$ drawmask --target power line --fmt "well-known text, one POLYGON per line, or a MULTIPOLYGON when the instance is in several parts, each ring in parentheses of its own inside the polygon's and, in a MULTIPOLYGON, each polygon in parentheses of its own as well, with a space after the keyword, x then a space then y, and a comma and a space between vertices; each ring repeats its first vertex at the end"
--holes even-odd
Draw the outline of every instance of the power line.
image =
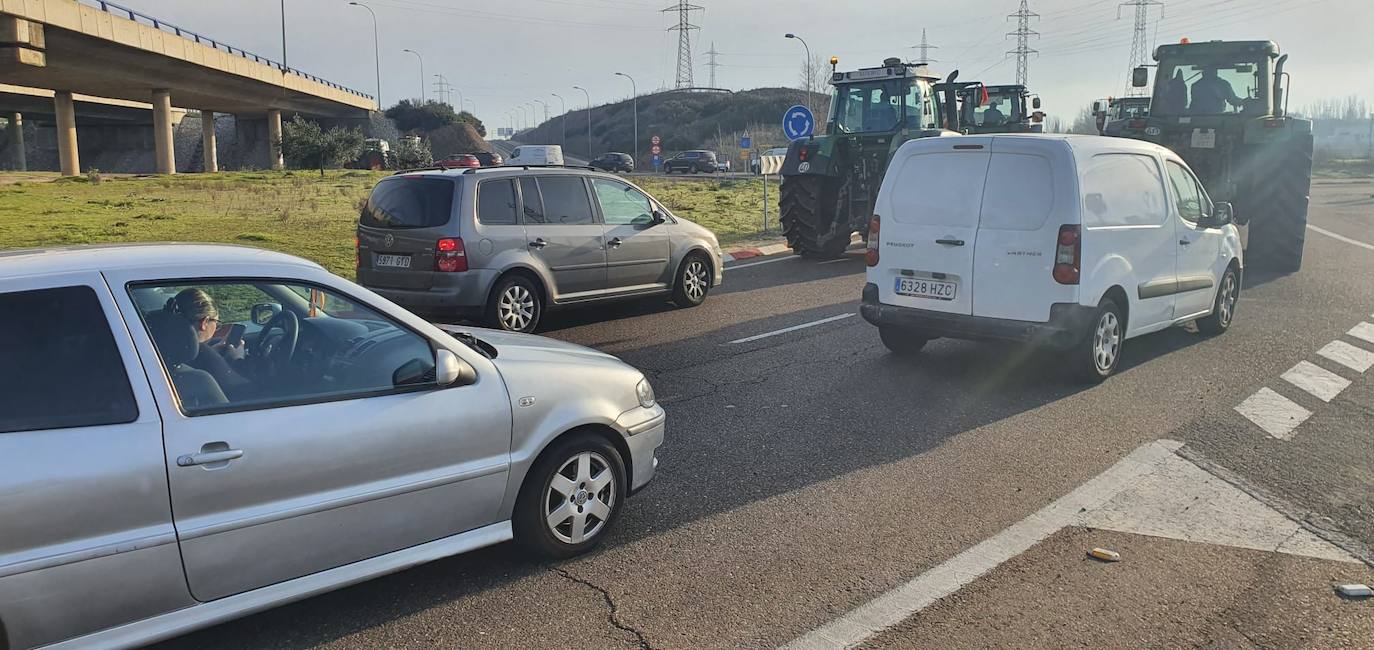
POLYGON ((668 31, 677 31, 679 35, 677 66, 675 87, 679 89, 694 87, 693 76, 691 42, 691 31, 701 29, 690 22, 690 12, 705 10, 700 6, 691 4, 686 0, 680 0, 677 4, 661 11, 665 13, 677 12, 678 16, 678 24, 668 28, 668 31))
POLYGON ((914 62, 920 65, 927 65, 930 63, 939 61, 929 57, 929 51, 935 49, 939 49, 939 46, 930 45, 927 38, 927 30, 922 27, 921 34, 921 43, 913 48, 918 50, 918 59, 914 62))
MULTIPOLYGON (((1118 5, 1118 20, 1121 16, 1121 7, 1134 7, 1135 12, 1131 54, 1128 69, 1132 70, 1149 62, 1149 53, 1150 47, 1148 29, 1148 11, 1150 6, 1161 6, 1161 15, 1163 4, 1160 0, 1129 0, 1118 5)), ((1145 95, 1145 89, 1133 87, 1127 88, 1127 95, 1145 95)))
POLYGON ((1034 36, 1038 37, 1039 33, 1029 28, 1030 18, 1039 18, 1039 14, 1030 11, 1028 7, 1028 0, 1021 0, 1019 10, 1007 17, 1017 19, 1017 30, 1006 35, 1017 37, 1017 45, 1015 49, 1007 52, 1009 54, 1016 54, 1017 60, 1016 83, 1020 85, 1027 85, 1029 55, 1039 52, 1029 47, 1029 37, 1034 36))

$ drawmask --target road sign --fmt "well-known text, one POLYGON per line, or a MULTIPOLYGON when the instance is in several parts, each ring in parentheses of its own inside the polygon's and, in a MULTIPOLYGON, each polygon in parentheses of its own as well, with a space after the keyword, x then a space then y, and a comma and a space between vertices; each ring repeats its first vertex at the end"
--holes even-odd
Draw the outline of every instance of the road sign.
POLYGON ((814 132, 815 122, 813 114, 806 106, 794 105, 785 112, 782 125, 785 136, 790 140, 796 140, 810 136, 814 132))
POLYGON ((740 141, 739 148, 744 149, 750 149, 752 146, 751 137, 746 135, 746 136, 741 137, 740 141))
POLYGON ((653 135, 651 138, 651 144, 657 146, 661 144, 661 138, 657 135, 653 135))
POLYGON ((661 152, 661 147, 657 144, 651 145, 651 154, 658 156, 661 152))
POLYGON ((660 155, 654 154, 651 161, 654 169, 657 170, 662 164, 662 159, 660 155))

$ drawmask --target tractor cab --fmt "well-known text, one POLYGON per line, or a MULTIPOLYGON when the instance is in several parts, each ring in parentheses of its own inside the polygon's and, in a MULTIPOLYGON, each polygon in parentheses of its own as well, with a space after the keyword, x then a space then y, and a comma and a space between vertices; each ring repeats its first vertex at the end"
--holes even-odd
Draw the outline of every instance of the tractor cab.
POLYGON ((1093 103, 1093 112, 1099 132, 1104 135, 1119 137, 1137 137, 1141 135, 1146 127, 1146 119, 1150 113, 1151 100, 1150 96, 1129 96, 1103 99, 1093 103))
POLYGON ((958 91, 960 132, 969 134, 1038 132, 1043 122, 1043 114, 1039 110, 1041 103, 1038 96, 1032 96, 1024 85, 990 85, 974 82, 958 91))

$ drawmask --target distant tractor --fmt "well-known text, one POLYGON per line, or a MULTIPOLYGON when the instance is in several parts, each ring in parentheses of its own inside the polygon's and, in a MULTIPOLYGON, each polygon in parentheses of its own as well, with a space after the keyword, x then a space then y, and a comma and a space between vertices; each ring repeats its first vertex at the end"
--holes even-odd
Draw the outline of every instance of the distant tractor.
POLYGON ((1130 96, 1104 99, 1093 103, 1093 112, 1099 132, 1103 135, 1119 137, 1130 137, 1138 139, 1143 135, 1151 101, 1150 96, 1130 96))
MULTIPOLYGON (((1302 263, 1312 170, 1313 134, 1311 121, 1292 117, 1287 110, 1287 77, 1283 69, 1287 58, 1272 41, 1246 41, 1191 43, 1163 45, 1156 49, 1157 71, 1149 113, 1138 136, 1133 128, 1124 135, 1163 144, 1178 153, 1199 176, 1213 201, 1232 202, 1237 223, 1248 226, 1247 265, 1285 272, 1297 272, 1302 263)), ((1138 88, 1148 86, 1148 70, 1142 66, 1134 71, 1131 83, 1138 88)))
POLYGON ((1032 95, 1024 85, 986 85, 980 82, 951 82, 959 103, 958 130, 965 134, 1021 133, 1039 132, 1043 130, 1043 114, 1039 110, 1041 106, 1041 98, 1032 95))
POLYGON ((833 71, 839 59, 831 58, 833 95, 825 134, 796 140, 789 147, 781 171, 780 222, 790 248, 796 253, 807 257, 832 258, 842 254, 856 231, 866 237, 874 203, 890 157, 901 144, 911 139, 946 134, 940 127, 945 108, 936 100, 932 85, 940 79, 922 66, 904 63, 898 58, 885 59, 882 66, 847 72, 833 71))

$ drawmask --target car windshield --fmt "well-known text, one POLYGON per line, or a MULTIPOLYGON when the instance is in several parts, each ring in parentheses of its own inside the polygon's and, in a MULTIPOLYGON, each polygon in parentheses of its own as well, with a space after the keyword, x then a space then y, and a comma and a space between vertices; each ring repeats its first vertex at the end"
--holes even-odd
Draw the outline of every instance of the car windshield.
POLYGON ((1159 66, 1151 112, 1155 115, 1183 116, 1188 115, 1211 115, 1245 113, 1263 113, 1265 98, 1261 91, 1262 67, 1253 62, 1215 61, 1184 63, 1166 61, 1159 66))

